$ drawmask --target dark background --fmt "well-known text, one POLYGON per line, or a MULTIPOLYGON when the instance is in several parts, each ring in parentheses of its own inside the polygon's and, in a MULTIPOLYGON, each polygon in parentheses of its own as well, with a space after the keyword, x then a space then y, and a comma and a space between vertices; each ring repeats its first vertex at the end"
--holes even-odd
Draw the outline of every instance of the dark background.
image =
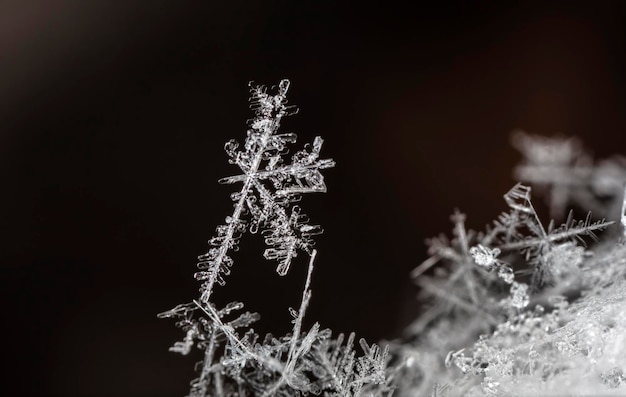
MULTIPOLYGON (((4 309, 3 328, 4 395, 55 396, 183 396, 197 357, 179 357, 166 349, 184 335, 168 320, 157 320, 155 314, 196 297, 198 284, 192 279, 196 256, 207 251, 206 241, 232 209, 228 195, 238 187, 217 185, 217 179, 238 172, 223 153, 223 143, 232 138, 243 141, 249 116, 247 83, 251 80, 272 86, 282 78, 291 78, 290 102, 302 111, 284 122, 283 130, 299 133, 298 149, 319 134, 325 138, 323 155, 337 160, 336 168, 325 171, 328 193, 304 196, 301 207, 327 231, 317 239, 319 252, 307 325, 315 321, 338 332, 354 331, 371 341, 399 337, 404 326, 419 313, 408 272, 427 257, 423 239, 450 229, 449 215, 456 206, 469 214, 468 225, 480 229, 505 208, 501 197, 514 183, 510 172, 520 156, 509 144, 509 133, 516 128, 548 135, 562 133, 581 137, 599 158, 626 151, 626 35, 626 8, 623 2, 554 3, 462 2, 436 8, 394 5, 390 2, 338 6, 324 2, 281 1, 261 3, 225 1, 0 1, 0 126, 1 236, 0 263, 4 309)), ((258 235, 245 235, 227 286, 215 294, 220 304, 236 298, 263 315, 257 330, 279 334, 289 331, 288 306, 298 306, 307 263, 302 257, 284 279, 274 274, 275 264, 262 259, 263 245, 258 235)))

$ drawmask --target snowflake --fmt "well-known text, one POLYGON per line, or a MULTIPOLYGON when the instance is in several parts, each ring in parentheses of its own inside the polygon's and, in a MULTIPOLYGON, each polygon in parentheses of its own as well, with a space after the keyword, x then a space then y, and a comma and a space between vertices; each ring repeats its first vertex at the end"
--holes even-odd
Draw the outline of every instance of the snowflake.
POLYGON ((200 271, 195 274, 196 279, 203 281, 200 300, 207 303, 215 282, 224 285, 223 275, 227 275, 233 262, 227 252, 235 249, 240 235, 247 230, 255 234, 261 229, 268 247, 263 254, 266 259, 278 261, 277 273, 285 276, 298 250, 302 250, 310 254, 314 243, 311 237, 322 232, 321 227, 307 224, 308 219, 294 203, 300 200, 299 194, 314 192, 326 192, 326 187, 320 170, 335 166, 332 159, 318 159, 323 141, 319 136, 314 139, 313 145, 295 153, 287 165, 284 159, 288 144, 296 142, 296 135, 291 133, 277 134, 282 117, 295 113, 295 109, 286 105, 286 96, 289 86, 289 80, 281 80, 275 95, 269 95, 264 86, 252 86, 250 99, 251 107, 256 113, 250 124, 243 150, 238 150, 239 144, 232 139, 225 146, 225 150, 230 158, 230 162, 241 168, 242 174, 219 179, 222 184, 242 183, 241 190, 232 194, 231 198, 235 202, 233 214, 226 218, 226 224, 216 227, 217 235, 208 241, 212 247, 206 254, 199 256, 198 267, 200 271), (249 220, 245 220, 245 214, 249 214, 249 220))
POLYGON ((590 212, 583 221, 577 221, 573 219, 573 214, 571 210, 566 221, 556 228, 552 220, 546 229, 543 225, 533 206, 530 198, 531 188, 519 183, 505 195, 505 200, 510 208, 510 212, 502 214, 494 223, 494 227, 485 236, 482 241, 494 244, 503 252, 519 251, 523 254, 533 273, 532 286, 534 290, 546 282, 550 281, 550 265, 555 263, 564 262, 557 256, 570 257, 578 257, 581 251, 574 243, 579 242, 584 243, 583 237, 586 236, 597 242, 596 232, 604 229, 613 223, 601 220, 592 223, 590 212), (569 241, 569 245, 563 245, 569 241))
POLYGON ((250 101, 256 114, 250 125, 243 151, 235 141, 228 142, 225 147, 231 163, 240 167, 242 174, 221 179, 221 183, 243 183, 241 190, 230 195, 235 204, 233 213, 226 218, 225 224, 217 227, 217 235, 208 241, 212 247, 200 260, 195 277, 203 282, 199 299, 162 313, 158 317, 174 318, 185 333, 183 340, 175 343, 170 350, 187 356, 195 345, 205 353, 197 366, 199 376, 191 382, 189 397, 223 396, 228 397, 300 397, 312 394, 330 397, 382 396, 391 393, 388 349, 366 343, 362 338, 359 342, 364 355, 358 356, 353 348, 354 334, 350 335, 346 344, 342 345, 344 337, 331 338, 331 332, 316 323, 307 331, 303 331, 303 321, 311 296, 310 284, 316 253, 311 236, 322 232, 319 226, 310 225, 298 206, 293 205, 303 193, 327 191, 320 170, 334 166, 333 160, 319 158, 322 138, 315 138, 313 144, 295 153, 288 163, 285 159, 287 143, 295 143, 295 134, 277 134, 281 118, 294 110, 286 106, 287 79, 278 84, 277 95, 268 95, 264 87, 253 87, 250 101), (304 251, 309 257, 309 267, 299 310, 289 309, 293 325, 290 333, 278 339, 269 334, 263 339, 251 329, 241 332, 259 318, 259 314, 247 312, 234 317, 233 313, 243 308, 243 304, 234 302, 219 310, 209 299, 215 283, 222 284, 233 262, 228 253, 236 249, 240 235, 246 231, 256 234, 260 230, 268 247, 264 253, 265 258, 278 261, 277 273, 284 276, 298 251, 304 251))
POLYGON ((608 217, 613 217, 618 208, 622 189, 626 180, 626 159, 618 156, 594 164, 592 157, 583 150, 581 142, 577 139, 560 137, 550 138, 528 134, 517 130, 512 136, 512 143, 524 156, 523 161, 515 169, 515 177, 520 180, 531 183, 547 193, 551 217, 560 218, 565 215, 568 203, 575 203, 583 208, 608 217), (610 198, 610 203, 606 206, 606 198, 610 198))

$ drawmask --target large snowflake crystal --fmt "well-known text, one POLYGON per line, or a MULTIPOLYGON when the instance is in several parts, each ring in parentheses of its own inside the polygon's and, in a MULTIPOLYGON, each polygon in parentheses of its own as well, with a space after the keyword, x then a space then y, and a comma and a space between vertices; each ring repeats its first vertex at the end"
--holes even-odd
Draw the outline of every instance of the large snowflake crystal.
POLYGON ((494 223, 494 227, 487 236, 490 241, 493 236, 501 235, 498 240, 497 236, 494 241, 503 252, 518 251, 523 254, 527 263, 532 269, 532 287, 534 291, 545 282, 553 282, 553 278, 559 276, 564 265, 571 269, 581 260, 577 258, 583 255, 584 249, 575 243, 585 244, 583 237, 588 237, 595 241, 599 240, 595 233, 604 229, 615 222, 603 220, 591 222, 591 213, 588 213, 584 221, 575 221, 571 210, 564 224, 556 227, 554 221, 550 221, 547 228, 543 226, 532 204, 530 197, 531 189, 519 183, 504 196, 510 208, 509 213, 503 213, 494 223))
POLYGON ((362 356, 358 357, 352 347, 354 336, 349 337, 346 345, 342 346, 343 336, 332 339, 330 330, 322 329, 316 322, 309 331, 303 331, 303 319, 311 297, 310 284, 316 252, 311 236, 321 233, 321 227, 308 225, 308 220, 294 204, 302 193, 326 191, 321 170, 335 165, 331 159, 318 159, 323 140, 317 136, 312 144, 294 154, 289 161, 285 160, 287 144, 296 142, 295 134, 277 134, 281 118, 296 111, 286 105, 287 79, 279 83, 276 95, 269 95, 264 86, 251 87, 251 106, 255 111, 243 149, 234 141, 227 142, 226 150, 231 162, 241 168, 242 174, 221 179, 221 183, 243 183, 240 191, 233 193, 234 210, 223 225, 217 227, 217 235, 208 241, 212 247, 200 259, 195 277, 203 282, 200 299, 176 307, 159 315, 163 318, 174 318, 185 333, 184 339, 174 344, 170 351, 188 355, 194 346, 205 353, 197 366, 198 378, 192 381, 189 397, 253 397, 302 397, 313 394, 331 397, 382 396, 391 393, 391 374, 387 372, 388 350, 361 340, 362 356), (309 258, 309 267, 299 310, 290 309, 293 325, 291 333, 279 338, 268 335, 263 339, 249 326, 260 317, 257 313, 246 312, 236 317, 232 314, 244 305, 233 301, 221 310, 209 300, 215 283, 221 284, 233 263, 228 251, 236 249, 239 237, 248 229, 252 234, 261 231, 268 246, 264 254, 267 259, 278 260, 277 272, 284 276, 298 251, 304 251, 309 258))
POLYGON ((242 169, 240 175, 223 178, 218 182, 226 184, 242 183, 241 190, 232 194, 231 198, 235 202, 233 215, 226 217, 225 224, 217 227, 217 235, 208 241, 212 248, 205 254, 200 256, 195 278, 204 282, 201 287, 201 301, 207 302, 215 283, 224 284, 223 275, 228 275, 232 260, 227 252, 234 249, 241 234, 248 229, 252 234, 261 230, 268 247, 263 254, 266 259, 278 261, 277 272, 284 276, 288 271, 292 260, 300 249, 310 254, 313 246, 312 236, 321 233, 321 227, 309 225, 307 218, 294 203, 300 200, 300 194, 312 192, 326 192, 326 187, 320 170, 335 166, 332 159, 320 159, 319 155, 323 140, 319 137, 315 138, 313 144, 295 153, 289 162, 285 161, 287 145, 296 141, 296 135, 292 133, 277 134, 282 119, 298 110, 287 105, 286 95, 289 87, 289 80, 281 80, 275 95, 269 95, 265 86, 252 86, 250 102, 256 116, 249 122, 250 127, 242 150, 236 141, 231 140, 224 146, 231 163, 242 169))

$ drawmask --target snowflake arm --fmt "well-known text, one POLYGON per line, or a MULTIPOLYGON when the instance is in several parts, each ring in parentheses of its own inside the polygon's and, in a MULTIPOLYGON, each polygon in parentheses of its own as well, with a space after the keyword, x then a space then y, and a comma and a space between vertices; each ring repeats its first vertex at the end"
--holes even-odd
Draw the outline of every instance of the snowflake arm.
POLYGON ((574 238, 581 240, 581 236, 587 236, 597 242, 596 231, 602 230, 616 222, 601 220, 595 222, 591 222, 591 213, 588 214, 584 221, 575 221, 572 217, 571 211, 567 221, 557 229, 549 228, 550 232, 541 237, 530 237, 519 241, 501 245, 500 248, 505 251, 514 250, 522 250, 534 247, 539 247, 542 245, 549 244, 565 240, 571 240, 574 238))

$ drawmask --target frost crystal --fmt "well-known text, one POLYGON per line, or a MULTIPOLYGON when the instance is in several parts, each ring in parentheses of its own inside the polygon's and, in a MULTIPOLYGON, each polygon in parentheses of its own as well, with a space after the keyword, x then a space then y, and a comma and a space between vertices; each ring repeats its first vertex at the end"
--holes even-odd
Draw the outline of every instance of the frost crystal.
MULTIPOLYGON (((563 224, 541 222, 531 200, 531 186, 519 183, 503 196, 508 207, 486 230, 477 232, 465 228, 465 216, 456 212, 452 218, 454 225, 452 238, 442 235, 427 241, 429 258, 413 271, 428 308, 409 329, 408 347, 402 344, 394 346, 399 356, 411 358, 411 369, 417 381, 400 381, 399 397, 434 394, 438 384, 451 385, 443 394, 447 397, 459 396, 592 395, 624 395, 625 370, 623 331, 626 327, 623 305, 626 300, 626 232, 620 236, 622 244, 599 244, 595 252, 587 249, 586 240, 598 241, 596 234, 614 222, 592 219, 590 214, 582 221, 574 220, 571 210, 563 224)), ((573 203, 599 210, 622 223, 622 230, 626 230, 626 162, 618 159, 593 163, 576 139, 545 138, 516 133, 513 141, 526 157, 516 171, 517 176, 547 192, 552 213, 560 217, 566 205, 573 203), (620 213, 615 209, 618 198, 620 213)))
POLYGON ((500 253, 500 250, 498 248, 490 249, 480 244, 476 246, 471 248, 469 252, 472 256, 474 260, 477 264, 486 268, 490 268, 497 263, 497 257, 500 253))
POLYGON ((556 216, 563 214, 571 194, 578 186, 576 185, 587 179, 593 173, 592 162, 589 156, 583 153, 580 141, 576 139, 550 138, 530 135, 518 130, 512 137, 513 145, 525 155, 525 162, 518 166, 515 170, 516 177, 524 181, 530 182, 548 191, 551 215, 556 216))
POLYGON ((277 134, 281 118, 294 110, 286 106, 287 79, 279 83, 277 95, 269 95, 264 87, 252 87, 250 101, 256 114, 250 125, 243 150, 237 150, 238 144, 231 140, 226 146, 230 161, 242 170, 243 174, 221 179, 221 183, 243 183, 241 190, 231 195, 234 202, 234 212, 226 218, 225 225, 217 226, 217 235, 211 239, 208 253, 199 257, 197 279, 203 281, 200 298, 160 314, 160 318, 174 318, 185 334, 184 339, 174 344, 169 350, 185 355, 189 354, 194 346, 203 351, 203 359, 196 365, 200 376, 192 381, 189 397, 298 397, 312 394, 330 397, 383 396, 392 392, 388 349, 360 340, 361 356, 353 349, 354 333, 345 342, 342 334, 333 340, 330 330, 324 330, 316 323, 307 331, 303 330, 303 321, 311 296, 310 284, 316 254, 311 237, 322 232, 320 227, 310 225, 295 203, 304 192, 325 192, 326 188, 320 170, 334 166, 333 160, 318 159, 323 140, 317 136, 311 146, 295 153, 288 164, 284 159, 287 144, 295 142, 295 134, 277 134), (291 260, 299 250, 309 255, 309 267, 299 310, 289 309, 293 325, 291 333, 279 338, 269 335, 262 339, 249 326, 260 318, 258 314, 247 312, 236 315, 243 307, 243 303, 233 302, 219 310, 210 300, 215 282, 221 285, 233 262, 228 254, 237 248, 238 238, 248 229, 253 234, 261 230, 268 247, 264 254, 265 258, 278 261, 277 272, 282 276, 288 271, 291 260))
POLYGON ((575 221, 571 211, 565 223, 556 228, 552 220, 546 229, 539 219, 530 199, 530 187, 518 184, 505 195, 505 199, 511 208, 511 212, 502 214, 494 224, 494 228, 487 233, 486 240, 492 243, 499 243, 498 247, 504 252, 518 251, 524 255, 525 259, 533 268, 532 286, 535 290, 545 283, 552 282, 550 265, 556 262, 564 262, 559 258, 565 255, 581 256, 581 252, 578 248, 572 252, 568 249, 576 247, 575 242, 584 242, 583 235, 597 241, 596 231, 602 230, 613 223, 602 220, 592 223, 590 212, 584 221, 575 221), (561 245, 570 242, 567 246, 561 245))
POLYGON ((242 182, 241 191, 232 194, 231 198, 235 202, 233 214, 226 218, 226 224, 216 228, 217 235, 208 241, 214 247, 199 257, 198 267, 200 271, 195 274, 196 279, 203 281, 201 288, 201 301, 207 302, 216 282, 224 284, 223 275, 229 274, 233 262, 228 253, 236 248, 240 235, 247 230, 254 234, 261 229, 268 248, 263 252, 266 259, 278 261, 277 273, 283 275, 288 272, 291 261, 301 249, 310 255, 313 245, 312 236, 322 233, 321 227, 308 225, 308 219, 294 203, 300 199, 299 194, 314 192, 326 192, 326 187, 320 170, 335 166, 332 159, 318 159, 323 141, 319 136, 315 138, 312 146, 297 152, 292 156, 290 164, 283 159, 287 151, 287 144, 296 142, 296 135, 292 133, 277 134, 282 117, 295 113, 296 109, 287 105, 288 80, 281 80, 275 95, 270 95, 264 86, 252 86, 250 102, 255 115, 250 124, 243 150, 238 150, 239 144, 232 139, 224 146, 231 162, 241 168, 242 174, 220 179, 220 183, 229 184, 242 182), (247 222, 246 215, 250 218, 247 222))
POLYGON ((623 372, 621 368, 617 367, 612 367, 608 372, 601 374, 601 378, 604 383, 609 387, 613 389, 619 387, 626 379, 623 372))
POLYGON ((527 292, 528 290, 528 285, 520 283, 513 282, 511 288, 511 306, 516 308, 521 309, 527 306, 529 302, 529 297, 527 292))
MULTIPOLYGON (((490 312, 485 286, 493 282, 494 278, 490 273, 491 267, 499 263, 496 258, 499 251, 479 244, 470 248, 470 245, 475 244, 476 236, 474 232, 465 229, 465 215, 457 210, 451 217, 454 226, 453 233, 454 237, 451 241, 444 235, 427 240, 431 257, 418 266, 412 273, 425 295, 436 297, 436 303, 412 326, 414 332, 418 332, 440 316, 456 312, 471 313, 484 319, 487 324, 496 322, 495 317, 490 312), (423 275, 427 270, 442 261, 445 267, 440 267, 434 277, 423 275)), ((491 304, 496 305, 495 301, 491 304)))
POLYGON ((551 217, 562 217, 568 204, 574 203, 582 208, 589 210, 607 217, 614 217, 619 208, 621 195, 626 177, 626 158, 618 157, 604 160, 595 164, 591 156, 583 150, 581 142, 574 138, 549 138, 527 134, 518 130, 512 137, 513 145, 524 155, 524 161, 515 168, 515 176, 520 180, 531 183, 548 194, 551 217), (607 198, 609 198, 609 205, 606 205, 607 198))
MULTIPOLYGON (((554 299, 558 292, 570 293, 571 289, 581 285, 607 285, 615 277, 615 270, 608 274, 599 268, 594 270, 592 279, 585 280, 582 275, 592 254, 586 249, 584 238, 597 239, 596 233, 614 222, 592 221, 590 214, 582 221, 574 220, 571 212, 564 223, 557 227, 553 220, 544 227, 532 203, 530 186, 519 183, 503 196, 509 208, 481 233, 466 229, 464 215, 456 211, 451 218, 454 224, 452 238, 443 235, 427 240, 429 257, 412 272, 419 286, 427 310, 408 328, 412 336, 410 350, 405 346, 396 346, 397 354, 412 357, 411 367, 421 383, 402 382, 400 396, 426 395, 439 383, 454 385, 446 395, 454 396, 479 395, 510 395, 501 391, 511 382, 508 378, 518 366, 534 373, 549 369, 543 367, 542 332, 550 332, 560 327, 559 321, 565 321, 566 316, 556 317, 560 310, 569 310, 567 300, 554 299), (536 335, 519 348, 510 345, 529 336, 536 335), (538 302, 549 304, 554 316, 545 314, 542 306, 538 302), (530 279, 530 284, 521 281, 519 276, 530 279), (432 275, 426 273, 434 267, 432 275)), ((581 343, 568 340, 555 340, 562 352, 575 350, 581 343)), ((557 153, 555 160, 548 154, 536 153, 536 159, 555 161, 569 157, 570 150, 557 153)))
POLYGON ((413 271, 426 309, 408 331, 408 339, 383 347, 356 339, 355 334, 332 336, 332 332, 316 323, 304 330, 304 317, 311 298, 311 280, 316 254, 311 237, 322 232, 320 227, 311 225, 296 204, 301 194, 326 190, 321 170, 335 165, 332 160, 319 158, 323 140, 319 138, 287 159, 287 146, 296 140, 294 133, 278 133, 281 118, 296 111, 285 104, 289 82, 283 79, 272 96, 261 86, 252 87, 250 101, 255 112, 242 150, 234 140, 224 146, 232 164, 238 165, 242 174, 220 179, 221 184, 241 183, 241 189, 231 195, 235 208, 211 239, 209 252, 199 257, 197 279, 202 281, 200 297, 158 315, 176 319, 185 336, 169 350, 188 356, 197 347, 204 355, 197 365, 198 377, 192 381, 189 397, 302 397, 312 395, 328 397, 363 397, 466 396, 563 395, 564 387, 582 395, 623 395, 626 379, 624 372, 626 315, 623 309, 626 298, 626 162, 618 159, 594 164, 576 139, 544 138, 517 133, 512 140, 526 158, 516 170, 518 177, 547 192, 552 215, 560 215, 568 204, 575 203, 597 209, 608 201, 611 219, 619 219, 622 227, 621 244, 604 244, 612 249, 606 254, 588 251, 584 238, 597 239, 595 233, 614 223, 587 218, 575 222, 571 211, 560 227, 551 221, 545 226, 531 203, 531 187, 519 182, 503 196, 508 208, 483 232, 466 229, 466 216, 457 210, 452 215, 452 236, 441 235, 427 240, 429 257, 413 271), (309 265, 299 308, 289 308, 293 330, 283 337, 260 337, 250 326, 259 319, 258 313, 242 312, 244 305, 237 301, 220 308, 210 301, 215 283, 222 284, 233 263, 230 253, 238 248, 239 237, 245 232, 261 233, 267 246, 263 257, 278 261, 277 274, 285 275, 298 252, 309 256, 309 265))
POLYGON ((514 281, 514 274, 512 269, 508 266, 502 266, 498 271, 498 277, 500 277, 504 282, 508 284, 512 284, 514 281))
POLYGON ((412 331, 417 332, 439 317, 455 312, 463 312, 484 318, 487 324, 497 323, 502 307, 518 310, 528 305, 527 284, 515 281, 515 274, 512 267, 498 259, 502 254, 515 255, 526 262, 526 272, 532 273, 531 282, 532 290, 539 290, 544 284, 553 283, 558 278, 568 276, 578 267, 585 252, 583 248, 576 245, 585 235, 595 239, 595 231, 602 230, 612 223, 603 221, 591 222, 589 215, 584 221, 575 221, 570 214, 565 223, 556 228, 553 221, 545 229, 531 201, 531 188, 519 183, 503 196, 510 210, 501 214, 490 229, 480 233, 465 229, 465 216, 457 210, 451 218, 454 224, 452 241, 443 235, 427 241, 430 257, 414 270, 412 274, 425 294, 436 297, 437 301, 413 326, 412 331), (504 298, 491 292, 498 279, 505 284, 510 285, 509 296, 504 298), (437 269, 434 277, 423 275, 427 270, 442 261, 446 267, 437 269))

